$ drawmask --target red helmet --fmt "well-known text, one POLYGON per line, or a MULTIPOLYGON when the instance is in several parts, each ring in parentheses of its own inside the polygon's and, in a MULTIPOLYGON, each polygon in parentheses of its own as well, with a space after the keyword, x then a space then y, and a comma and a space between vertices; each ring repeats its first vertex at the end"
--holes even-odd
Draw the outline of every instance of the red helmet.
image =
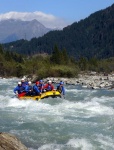
POLYGON ((36 85, 40 84, 39 83, 39 81, 36 81, 36 85))

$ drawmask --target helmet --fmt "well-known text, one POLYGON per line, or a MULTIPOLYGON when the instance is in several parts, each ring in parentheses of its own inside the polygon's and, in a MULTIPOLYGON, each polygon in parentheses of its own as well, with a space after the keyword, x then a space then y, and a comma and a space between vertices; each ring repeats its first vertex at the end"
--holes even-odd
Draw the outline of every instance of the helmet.
POLYGON ((28 84, 31 85, 31 81, 29 81, 28 84))
POLYGON ((36 81, 36 85, 40 84, 39 83, 39 81, 36 81))
POLYGON ((61 81, 60 84, 61 85, 65 84, 61 81))
POLYGON ((22 77, 21 81, 25 81, 24 77, 23 79, 22 77))
POLYGON ((18 85, 21 85, 21 82, 18 82, 18 85))
POLYGON ((48 82, 50 85, 52 83, 50 79, 48 82))
POLYGON ((40 83, 44 81, 43 80, 39 80, 40 83))

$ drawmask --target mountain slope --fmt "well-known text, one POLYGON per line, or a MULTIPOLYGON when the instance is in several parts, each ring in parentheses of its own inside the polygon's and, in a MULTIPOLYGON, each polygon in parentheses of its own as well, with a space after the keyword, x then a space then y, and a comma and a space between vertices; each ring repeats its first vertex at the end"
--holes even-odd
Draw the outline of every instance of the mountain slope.
POLYGON ((38 37, 42 36, 49 31, 51 30, 49 29, 44 26, 39 22, 37 20, 27 21, 16 20, 12 19, 7 19, 9 20, 4 20, 0 21, 0 41, 1 43, 5 43, 15 41, 21 39, 25 39, 29 40, 34 37, 38 37))
POLYGON ((66 48, 67 52, 68 52, 69 56, 72 56, 76 58, 84 57, 91 58, 91 57, 104 58, 114 57, 114 3, 112 6, 107 8, 103 10, 101 10, 78 22, 73 23, 72 25, 68 26, 61 31, 52 31, 46 34, 42 37, 33 39, 29 42, 25 41, 19 41, 11 43, 5 45, 5 48, 7 48, 11 50, 16 50, 20 53, 27 54, 43 53, 43 52, 51 54, 53 50, 54 45, 57 44, 57 46, 61 49, 66 48), (13 49, 10 49, 11 45, 13 45, 13 49))

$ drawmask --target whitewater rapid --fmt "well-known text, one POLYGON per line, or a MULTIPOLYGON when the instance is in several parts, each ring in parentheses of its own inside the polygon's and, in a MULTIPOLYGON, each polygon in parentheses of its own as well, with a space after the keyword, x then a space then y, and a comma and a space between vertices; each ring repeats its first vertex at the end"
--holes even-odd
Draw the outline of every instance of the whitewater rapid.
POLYGON ((21 140, 23 144, 24 144, 31 150, 114 150, 114 94, 114 90, 106 90, 108 89, 96 90, 84 89, 79 86, 69 85, 65 85, 66 91, 66 95, 65 99, 57 98, 52 98, 44 99, 40 101, 26 100, 18 100, 14 95, 13 90, 16 86, 19 79, 15 78, 11 78, 9 79, 0 79, 0 132, 8 132, 13 134, 21 140))

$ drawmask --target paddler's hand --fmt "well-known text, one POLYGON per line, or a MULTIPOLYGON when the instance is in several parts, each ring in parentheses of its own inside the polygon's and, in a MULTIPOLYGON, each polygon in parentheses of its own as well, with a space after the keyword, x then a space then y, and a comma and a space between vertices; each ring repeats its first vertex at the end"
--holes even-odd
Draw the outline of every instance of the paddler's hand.
POLYGON ((63 95, 62 96, 65 100, 65 95, 63 95))
POLYGON ((16 90, 15 96, 18 97, 18 92, 16 90))
POLYGON ((65 95, 61 95, 61 98, 65 99, 65 95))

